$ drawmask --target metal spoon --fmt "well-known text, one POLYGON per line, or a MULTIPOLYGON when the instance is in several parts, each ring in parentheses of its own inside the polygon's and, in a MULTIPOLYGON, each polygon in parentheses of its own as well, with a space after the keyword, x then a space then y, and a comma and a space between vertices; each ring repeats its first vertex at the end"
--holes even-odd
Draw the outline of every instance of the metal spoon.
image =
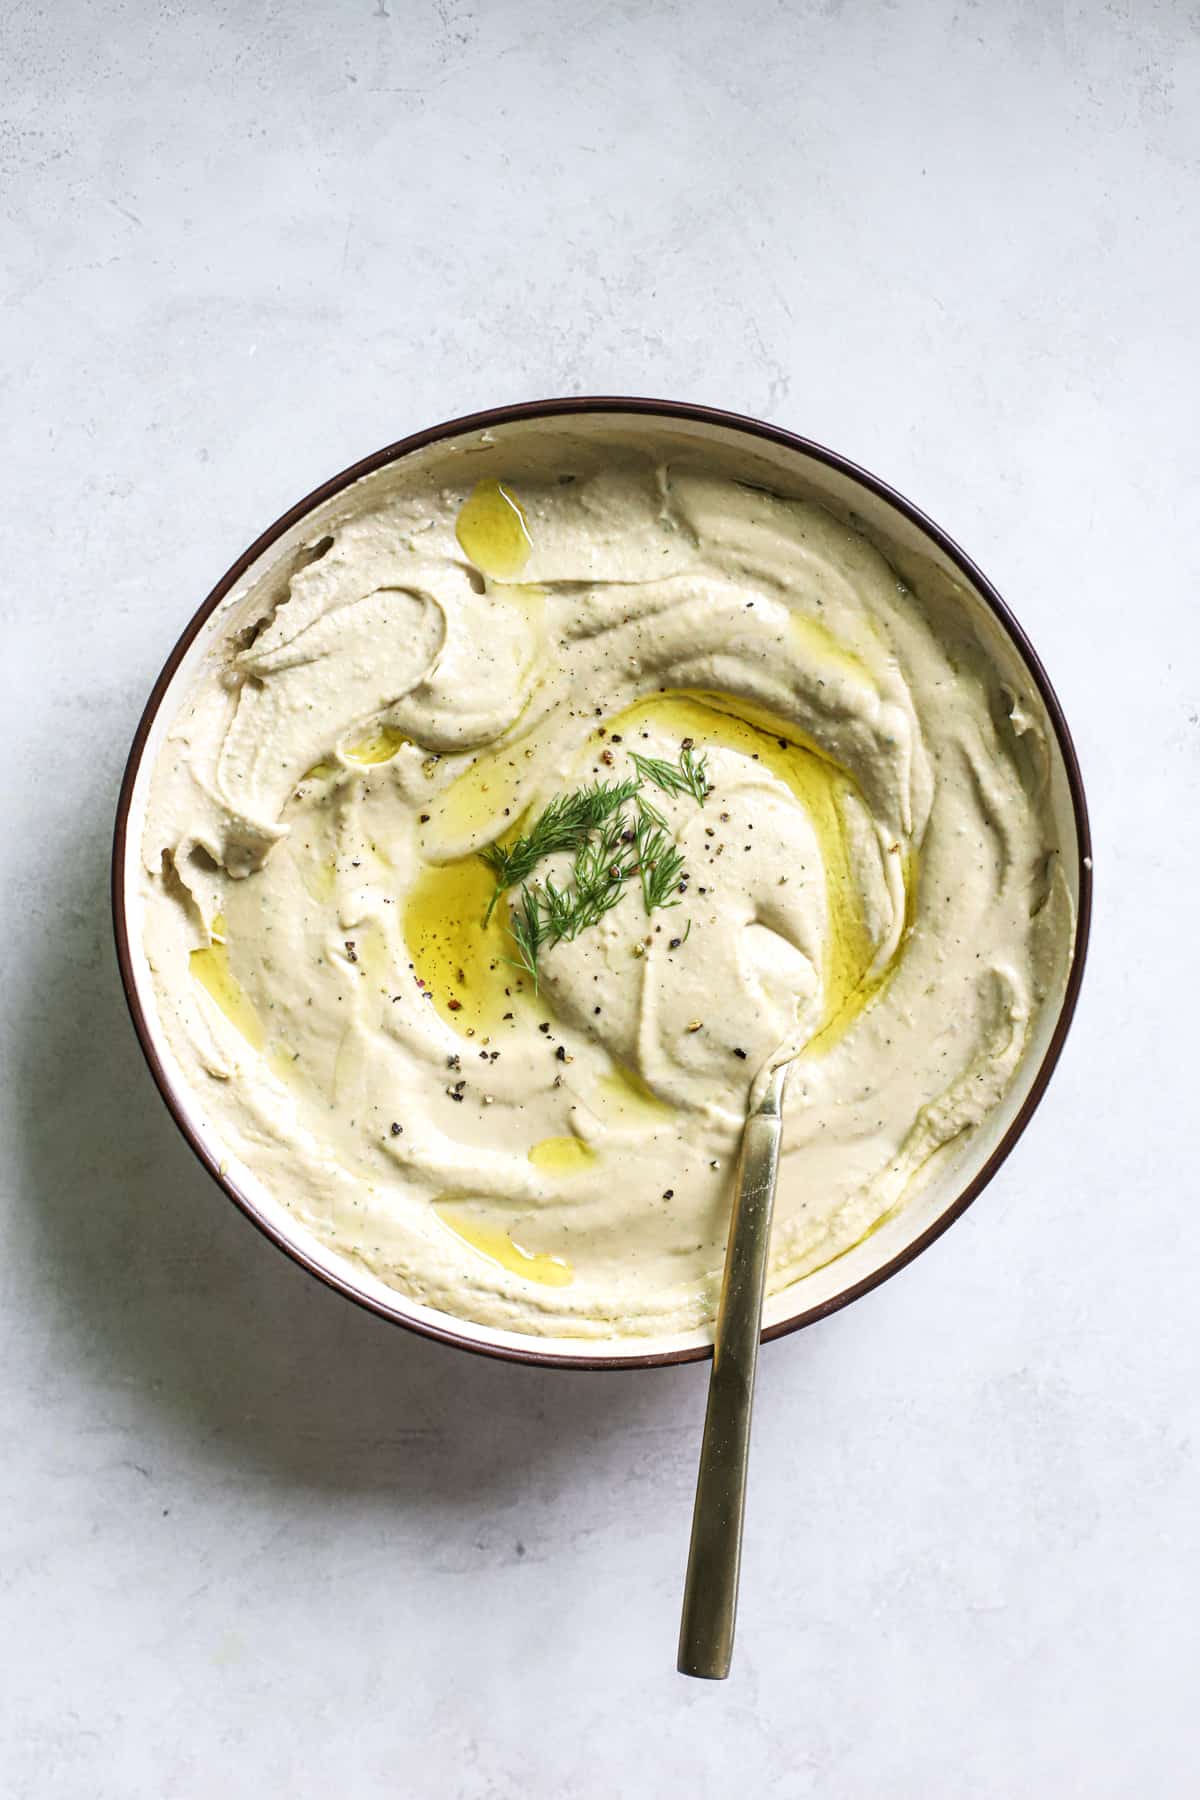
POLYGON ((782 1126, 782 1105, 790 1058, 770 1071, 760 1098, 749 1114, 744 1129, 716 1329, 683 1604, 677 1666, 681 1674, 723 1680, 729 1673, 735 1624, 752 1405, 782 1126))

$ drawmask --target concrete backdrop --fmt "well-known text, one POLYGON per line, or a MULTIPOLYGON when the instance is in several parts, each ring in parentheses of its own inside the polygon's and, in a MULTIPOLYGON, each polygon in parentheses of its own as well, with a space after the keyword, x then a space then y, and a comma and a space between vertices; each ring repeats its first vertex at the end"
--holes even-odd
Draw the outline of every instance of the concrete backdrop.
POLYGON ((475 1800, 743 1794, 836 1800, 1182 1796, 1195 1792, 1197 1606, 1197 803, 1200 798, 1197 357, 1200 22, 1186 0, 880 0, 594 0, 208 0, 8 1, 0 28, 0 377, 3 383, 3 1138, 0 1791, 13 1800, 185 1800, 409 1794, 475 1800), (758 413, 832 444, 899 485, 952 531, 996 580, 1041 649, 1079 740, 1098 839, 1095 947, 1072 1040, 1041 1113, 991 1191, 920 1263, 852 1310, 764 1354, 737 1664, 728 1685, 687 1684, 672 1668, 705 1371, 575 1377, 494 1366, 409 1338, 317 1287, 256 1235, 191 1162, 141 1066, 114 972, 105 886, 112 807, 129 736, 163 656, 206 589, 262 526, 331 471, 420 425, 503 400, 585 390, 667 394, 758 413))

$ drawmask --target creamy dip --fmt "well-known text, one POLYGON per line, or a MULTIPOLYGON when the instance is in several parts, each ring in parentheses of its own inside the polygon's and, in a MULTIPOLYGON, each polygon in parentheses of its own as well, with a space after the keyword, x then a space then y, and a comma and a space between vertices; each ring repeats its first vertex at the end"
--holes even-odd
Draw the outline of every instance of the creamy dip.
POLYGON ((1043 729, 966 628, 951 638, 868 540, 817 506, 738 483, 694 458, 594 452, 480 482, 446 469, 342 510, 256 617, 235 613, 157 755, 144 834, 144 939, 161 1020, 206 1129, 327 1244, 404 1294, 463 1318, 531 1333, 618 1337, 689 1328, 713 1314, 740 1132, 754 1078, 784 1049, 799 1052, 791 1077, 770 1284, 778 1290, 840 1255, 894 1214, 998 1104, 1022 1059, 1037 1006, 1059 979, 1073 928, 1045 793, 1043 729), (572 892, 573 850, 542 856, 524 884, 502 891, 482 851, 534 833, 547 808, 592 787, 639 783, 615 817, 611 905, 521 967, 519 907, 572 892), (647 911, 638 830, 645 803, 666 885, 647 911), (703 772, 684 790, 653 779, 663 768, 703 772))

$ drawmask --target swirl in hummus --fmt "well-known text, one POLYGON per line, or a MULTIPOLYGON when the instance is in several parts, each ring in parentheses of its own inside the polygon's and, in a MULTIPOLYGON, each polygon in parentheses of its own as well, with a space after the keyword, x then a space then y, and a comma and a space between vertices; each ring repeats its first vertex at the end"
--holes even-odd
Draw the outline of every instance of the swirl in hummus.
MULTIPOLYGON (((144 841, 144 932, 160 1016, 206 1126, 323 1240, 405 1294, 458 1316, 523 1332, 612 1337, 686 1329, 712 1316, 739 1137, 754 1076, 784 1045, 794 1049, 770 1285, 784 1287, 858 1243, 926 1180, 939 1152, 979 1125, 1004 1095, 1072 934, 1038 764, 1038 729, 978 646, 950 642, 872 544, 813 503, 778 498, 694 461, 629 452, 489 479, 418 478, 375 503, 347 505, 264 611, 235 616, 157 755, 144 841), (680 862, 668 901, 649 911, 636 878, 586 930, 540 949, 537 986, 515 952, 511 888, 484 923, 497 882, 480 850, 513 842, 558 797, 635 777, 635 757, 676 765, 687 749, 704 760, 703 796, 645 787, 680 862)), ((570 857, 561 851, 536 870, 535 883, 570 882, 570 857)))

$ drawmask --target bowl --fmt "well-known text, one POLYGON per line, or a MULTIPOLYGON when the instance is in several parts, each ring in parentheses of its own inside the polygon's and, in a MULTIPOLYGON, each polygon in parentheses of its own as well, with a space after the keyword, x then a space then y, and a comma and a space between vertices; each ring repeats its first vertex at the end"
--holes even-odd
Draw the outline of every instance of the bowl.
POLYGON ((157 1015, 150 973, 141 945, 138 863, 150 774, 165 734, 219 639, 267 579, 282 570, 342 506, 351 486, 365 499, 385 489, 398 464, 426 466, 470 454, 474 473, 502 474, 506 444, 547 427, 596 443, 632 445, 664 432, 719 456, 730 473, 795 497, 814 499, 868 537, 921 596, 966 612, 1001 669, 1042 708, 1050 749, 1049 804, 1057 832, 1064 877, 1076 910, 1076 936, 1060 992, 1041 1005, 1028 1049, 1004 1098, 980 1128, 943 1159, 938 1175, 882 1227, 835 1260, 767 1299, 763 1336, 772 1339, 829 1315, 892 1276, 932 1243, 985 1188, 1013 1148, 1046 1090, 1074 1012, 1088 941, 1092 875, 1087 813, 1079 765, 1061 708, 1038 656, 994 587, 945 532, 896 491, 846 458, 779 427, 699 405, 645 399, 599 397, 547 400, 486 411, 433 427, 380 450, 328 480, 272 524, 225 573, 188 623, 155 684, 134 737, 119 797, 112 864, 112 901, 119 968, 135 1028, 154 1079, 184 1138, 230 1199, 281 1249, 320 1280, 383 1318, 458 1347, 526 1363, 581 1368, 641 1368, 695 1360, 712 1354, 706 1331, 600 1342, 520 1334, 438 1312, 395 1291, 316 1238, 254 1175, 207 1135, 157 1015))

